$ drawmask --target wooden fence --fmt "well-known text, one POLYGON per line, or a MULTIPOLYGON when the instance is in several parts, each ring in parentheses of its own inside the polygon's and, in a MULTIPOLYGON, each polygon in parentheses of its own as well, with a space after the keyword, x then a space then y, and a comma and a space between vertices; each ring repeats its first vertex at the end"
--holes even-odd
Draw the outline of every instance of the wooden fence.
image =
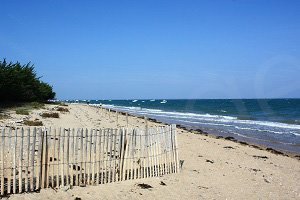
POLYGON ((178 149, 176 135, 176 125, 146 129, 131 129, 127 128, 113 129, 76 129, 26 128, 1 128, 0 131, 0 174, 1 196, 14 193, 19 193, 39 190, 42 188, 66 186, 99 185, 112 182, 160 176, 166 174, 178 172, 179 168, 178 157, 178 149))

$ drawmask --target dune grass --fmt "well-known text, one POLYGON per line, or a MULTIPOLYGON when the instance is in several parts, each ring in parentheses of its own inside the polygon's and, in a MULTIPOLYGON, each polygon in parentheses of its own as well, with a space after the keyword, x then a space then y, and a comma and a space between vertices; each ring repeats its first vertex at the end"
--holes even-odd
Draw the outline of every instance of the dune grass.
POLYGON ((26 120, 25 122, 24 120, 24 125, 31 126, 43 126, 43 125, 42 121, 34 121, 26 120))
POLYGON ((41 109, 45 108, 45 105, 43 103, 35 102, 32 102, 28 103, 18 103, 14 105, 12 105, 12 106, 16 112, 16 114, 25 115, 29 115, 30 111, 36 109, 41 109))
POLYGON ((59 113, 42 113, 41 116, 45 118, 59 118, 59 113))
POLYGON ((16 114, 23 115, 29 115, 29 110, 28 110, 25 108, 18 108, 14 111, 16 111, 16 114))
POLYGON ((62 112, 69 112, 69 109, 67 108, 59 107, 55 110, 62 112))

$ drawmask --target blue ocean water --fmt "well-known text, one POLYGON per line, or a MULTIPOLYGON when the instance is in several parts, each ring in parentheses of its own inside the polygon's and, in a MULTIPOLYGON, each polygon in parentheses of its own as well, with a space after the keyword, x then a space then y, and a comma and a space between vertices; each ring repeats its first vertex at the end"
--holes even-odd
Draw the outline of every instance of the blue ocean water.
POLYGON ((300 99, 220 99, 200 100, 202 99, 189 100, 185 99, 181 100, 156 100, 93 100, 89 102, 92 104, 102 104, 107 107, 137 115, 142 115, 157 119, 162 122, 179 124, 190 128, 201 129, 209 133, 224 136, 232 136, 239 140, 258 144, 277 149, 291 152, 300 153, 300 99))

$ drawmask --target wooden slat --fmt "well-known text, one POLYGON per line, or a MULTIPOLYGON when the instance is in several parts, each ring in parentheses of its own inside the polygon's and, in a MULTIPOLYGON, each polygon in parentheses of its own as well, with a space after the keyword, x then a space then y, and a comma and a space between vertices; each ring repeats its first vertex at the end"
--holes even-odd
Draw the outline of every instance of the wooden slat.
POLYGON ((171 130, 169 126, 165 127, 167 128, 167 132, 166 136, 167 136, 166 140, 168 145, 168 157, 169 169, 169 173, 172 173, 172 156, 171 152, 172 154, 171 143, 171 130))
POLYGON ((118 167, 119 173, 119 181, 122 181, 123 179, 122 174, 123 176, 123 160, 124 162, 123 157, 124 143, 123 128, 122 128, 118 131, 120 132, 119 137, 120 138, 119 141, 119 158, 120 156, 119 165, 119 169, 118 167))
POLYGON ((149 135, 148 128, 146 128, 145 133, 145 145, 146 151, 145 149, 146 163, 146 178, 147 178, 151 176, 150 171, 150 161, 149 154, 150 156, 149 145, 149 135))
POLYGON ((176 160, 176 156, 175 137, 176 125, 175 128, 173 124, 169 127, 171 127, 172 137, 172 147, 173 161, 172 159, 173 165, 172 165, 173 167, 173 173, 176 173, 177 171, 176 160))
POLYGON ((32 145, 31 154, 31 170, 30 175, 31 173, 31 178, 30 183, 31 191, 34 191, 34 186, 35 182, 34 184, 35 172, 35 168, 34 164, 35 158, 35 153, 36 137, 36 128, 34 128, 33 131, 32 145))
POLYGON ((79 183, 80 185, 83 184, 83 177, 84 179, 83 172, 84 172, 83 169, 84 165, 83 164, 83 156, 84 154, 83 147, 84 149, 83 145, 84 147, 83 142, 83 129, 81 129, 80 134, 81 132, 80 143, 80 170, 79 179, 80 183, 79 183))
POLYGON ((152 127, 151 131, 152 135, 151 133, 152 148, 153 162, 153 163, 154 167, 153 165, 154 172, 153 176, 158 176, 157 157, 156 148, 155 133, 154 129, 152 127))
POLYGON ((125 131, 125 142, 124 149, 125 147, 124 158, 124 180, 128 180, 129 178, 129 161, 130 163, 129 156, 129 148, 130 138, 128 128, 126 128, 125 131))
POLYGON ((66 185, 70 185, 70 180, 69 182, 70 178, 69 180, 70 176, 70 172, 69 168, 70 164, 70 151, 71 153, 70 148, 70 135, 71 129, 69 129, 67 130, 67 134, 66 139, 67 139, 66 143, 67 141, 66 146, 66 151, 65 149, 66 153, 66 185))
POLYGON ((22 185, 23 179, 23 152, 24 136, 24 130, 25 129, 21 128, 21 136, 20 138, 21 142, 19 146, 19 193, 21 193, 22 192, 23 184, 22 185))
POLYGON ((8 166, 6 167, 10 168, 6 171, 8 172, 7 179, 8 179, 7 182, 7 191, 9 195, 11 192, 11 183, 12 179, 11 181, 12 168, 11 164, 13 163, 12 148, 11 142, 12 138, 12 128, 9 128, 8 139, 8 153, 7 151, 8 156, 7 161, 8 159, 8 166))
POLYGON ((60 168, 61 172, 60 170, 61 176, 61 186, 64 186, 65 184, 65 165, 64 167, 65 163, 65 134, 66 136, 65 132, 65 128, 63 128, 61 138, 61 166, 60 168))
POLYGON ((164 127, 163 130, 163 134, 164 138, 162 139, 164 139, 166 156, 166 164, 165 162, 166 166, 166 174, 169 174, 170 173, 169 164, 169 154, 168 150, 169 152, 168 145, 168 139, 167 141, 168 137, 168 132, 167 127, 164 127))
POLYGON ((88 150, 87 152, 88 146, 88 129, 86 129, 85 132, 85 138, 84 142, 85 140, 84 153, 84 185, 86 185, 87 181, 87 170, 88 164, 87 166, 88 154, 88 150))
POLYGON ((108 154, 109 148, 109 130, 111 129, 107 129, 106 134, 106 150, 105 152, 106 156, 105 158, 106 162, 105 167, 105 182, 103 183, 108 183, 109 177, 109 172, 108 174, 109 168, 109 158, 108 154))
POLYGON ((132 162, 131 151, 132 133, 132 129, 128 129, 126 130, 127 134, 126 132, 127 138, 126 136, 127 140, 126 155, 126 165, 127 173, 127 177, 126 181, 127 180, 131 179, 131 166, 132 162))
POLYGON ((2 128, 1 141, 1 168, 2 168, 1 171, 1 195, 4 195, 5 187, 4 178, 5 170, 4 172, 5 166, 5 160, 4 162, 5 156, 4 158, 5 152, 5 128, 2 128))
POLYGON ((109 156, 110 164, 110 168, 109 173, 110 171, 109 176, 109 182, 112 182, 113 176, 113 140, 114 130, 112 129, 110 129, 110 143, 109 156))
POLYGON ((159 129, 157 126, 156 130, 156 134, 157 146, 159 166, 159 176, 163 175, 163 169, 162 154, 161 148, 160 135, 159 129))
POLYGON ((176 161, 175 159, 176 165, 176 172, 178 173, 180 169, 179 166, 179 158, 178 154, 179 156, 178 149, 178 144, 177 137, 176 126, 175 124, 171 125, 173 126, 174 132, 175 145, 175 149, 176 161))
POLYGON ((100 129, 99 132, 99 147, 97 153, 98 151, 98 169, 97 174, 98 172, 97 180, 97 184, 101 184, 101 180, 102 176, 101 174, 102 170, 102 164, 101 166, 102 160, 102 151, 103 153, 102 148, 103 144, 102 143, 102 129, 100 129))
POLYGON ((121 141, 121 129, 117 129, 116 132, 116 138, 118 139, 115 139, 119 142, 116 143, 117 152, 116 153, 117 158, 116 163, 116 181, 120 181, 120 176, 121 172, 120 174, 121 157, 121 144, 122 146, 121 141))
POLYGON ((52 150, 52 163, 51 161, 52 167, 51 165, 52 171, 51 186, 53 189, 55 186, 55 177, 57 177, 55 172, 55 168, 56 164, 55 166, 56 161, 58 158, 56 156, 56 145, 57 141, 56 143, 57 131, 55 127, 54 130, 52 132, 53 136, 52 134, 53 141, 52 150))
POLYGON ((101 159, 102 160, 101 163, 101 167, 102 171, 101 176, 101 183, 104 184, 105 180, 105 176, 106 164, 106 160, 105 162, 106 158, 105 156, 106 144, 106 131, 104 128, 102 132, 103 132, 102 138, 103 138, 102 146, 101 159))
POLYGON ((157 154, 156 145, 157 147, 157 142, 155 136, 156 136, 156 132, 154 128, 152 128, 152 149, 153 153, 154 167, 154 176, 158 176, 158 165, 157 154))
POLYGON ((75 130, 73 127, 70 137, 71 137, 70 140, 70 159, 71 163, 69 163, 70 173, 70 185, 73 186, 74 184, 74 177, 76 170, 75 172, 76 167, 75 158, 75 130), (75 166, 75 170, 74 168, 75 166))
MULTIPOLYGON (((97 138, 96 141, 97 141, 96 144, 96 159, 95 157, 96 161, 96 184, 98 185, 100 182, 100 170, 101 172, 100 165, 100 155, 101 151, 100 153, 101 149, 101 130, 100 128, 97 132, 96 137, 97 138)), ((101 110, 102 112, 102 108, 101 106, 101 110)))
MULTIPOLYGON (((44 188, 45 182, 45 149, 46 147, 45 142, 45 138, 46 134, 42 134, 41 139, 42 143, 41 149, 42 147, 41 154, 41 160, 40 160, 41 162, 40 163, 41 165, 40 170, 41 168, 40 173, 40 188, 44 188)), ((39 142, 40 143, 41 145, 41 142, 39 142)), ((45 131, 46 133, 46 130, 45 131)))
POLYGON ((42 165, 41 178, 42 176, 41 183, 41 188, 46 188, 47 186, 48 172, 47 168, 48 168, 48 150, 48 144, 47 146, 48 140, 48 129, 45 129, 42 140, 43 140, 43 144, 42 149, 43 147, 42 154, 42 165))
POLYGON ((42 155, 43 139, 43 132, 41 128, 39 128, 38 131, 38 147, 37 164, 36 176, 37 180, 36 185, 36 190, 40 189, 41 187, 41 182, 42 168, 43 164, 42 159, 42 155))
POLYGON ((160 135, 161 147, 162 156, 163 168, 163 174, 167 174, 166 165, 167 164, 166 157, 166 150, 165 145, 164 132, 163 134, 164 130, 163 127, 158 128, 160 129, 160 133, 159 137, 160 135))
POLYGON ((137 160, 139 161, 138 166, 139 166, 138 169, 138 178, 142 178, 142 162, 143 164, 142 157, 142 134, 140 130, 136 130, 138 131, 137 134, 139 147, 138 156, 139 159, 137 160))
POLYGON ((169 133, 168 137, 169 145, 169 150, 170 154, 169 152, 170 160, 170 170, 172 174, 173 172, 173 155, 172 140, 172 130, 170 126, 168 126, 169 133))
POLYGON ((93 131, 94 133, 93 129, 90 129, 89 138, 89 147, 88 151, 89 159, 89 165, 88 178, 88 182, 89 186, 91 184, 92 174, 92 167, 93 163, 92 161, 93 155, 92 157, 92 152, 93 146, 92 148, 93 138, 93 131))
POLYGON ((13 158, 14 162, 13 160, 13 192, 15 195, 16 191, 16 178, 17 172, 16 174, 17 166, 17 146, 18 146, 17 142, 19 141, 17 141, 18 135, 17 137, 18 133, 18 129, 17 128, 15 129, 14 142, 13 147, 14 151, 13 158))
POLYGON ((151 177, 154 177, 155 175, 155 168, 154 153, 154 149, 153 145, 154 147, 153 140, 153 129, 150 129, 149 137, 150 139, 149 138, 150 144, 150 152, 151 168, 151 177))
POLYGON ((134 179, 134 170, 135 166, 134 157, 134 150, 135 146, 133 145, 135 145, 134 141, 135 133, 135 129, 133 129, 130 134, 131 134, 130 141, 130 179, 134 179))
POLYGON ((53 140, 50 139, 53 138, 52 128, 51 127, 47 130, 50 132, 47 132, 46 141, 47 148, 46 149, 46 158, 47 162, 46 175, 46 188, 48 188, 50 184, 50 178, 52 181, 52 177, 50 171, 51 173, 51 166, 52 162, 50 162, 50 156, 53 156, 52 152, 53 144, 53 140))
POLYGON ((123 159, 122 164, 122 180, 126 180, 127 163, 127 156, 128 158, 127 154, 128 150, 127 146, 128 148, 128 143, 127 132, 128 128, 124 129, 123 130, 123 145, 122 152, 123 150, 122 157, 123 155, 122 161, 123 159))
POLYGON ((95 185, 95 181, 96 171, 95 167, 96 169, 96 160, 97 156, 96 152, 97 142, 97 138, 98 132, 96 128, 94 131, 93 138, 92 155, 93 159, 91 160, 93 160, 92 167, 92 185, 95 185))
POLYGON ((80 129, 77 129, 77 133, 75 137, 75 141, 74 154, 75 172, 75 185, 79 185, 80 184, 79 181, 79 175, 78 171, 80 171, 79 154, 79 143, 80 139, 79 141, 80 135, 80 129))
POLYGON ((117 137, 118 130, 117 129, 113 129, 113 155, 112 153, 113 157, 113 161, 112 178, 113 179, 112 182, 115 182, 117 178, 116 175, 117 175, 116 171, 117 161, 117 151, 116 147, 117 137))
POLYGON ((60 171, 61 165, 60 167, 61 159, 61 132, 62 132, 61 128, 59 128, 58 135, 57 154, 57 172, 56 170, 57 177, 57 182, 56 187, 59 188, 60 184, 60 171))
POLYGON ((150 141, 150 148, 151 158, 150 156, 151 164, 151 169, 152 177, 156 176, 155 175, 155 164, 154 153, 154 149, 153 134, 153 129, 150 129, 150 135, 149 133, 150 141))

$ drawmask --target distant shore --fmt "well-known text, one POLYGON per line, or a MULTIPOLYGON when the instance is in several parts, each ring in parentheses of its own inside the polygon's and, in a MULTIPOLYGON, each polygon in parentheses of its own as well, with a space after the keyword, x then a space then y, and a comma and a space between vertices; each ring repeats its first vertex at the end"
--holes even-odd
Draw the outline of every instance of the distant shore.
MULTIPOLYGON (((37 193, 30 193, 10 196, 10 199, 38 199, 42 198, 55 199, 73 199, 77 197, 84 199, 188 199, 296 199, 300 197, 300 189, 297 184, 300 179, 300 164, 299 157, 274 150, 238 141, 233 138, 224 138, 212 135, 200 130, 190 130, 185 127, 179 126, 177 130, 179 147, 179 157, 183 162, 183 166, 180 173, 154 178, 120 182, 96 186, 89 186, 84 188, 78 187, 71 189, 44 189, 37 193), (150 185, 152 189, 143 189, 138 186, 139 183, 144 183, 150 185)), ((115 112, 110 113, 105 109, 78 104, 72 105, 70 104, 64 108, 67 108, 69 112, 61 112, 57 111, 57 105, 46 105, 45 108, 34 110, 28 115, 18 115, 13 111, 7 111, 9 118, 0 120, 0 126, 23 126, 24 120, 32 120, 41 121, 45 127, 81 128, 79 127, 91 128, 108 128, 125 127, 127 123, 126 113, 120 111, 117 116, 115 112), (45 112, 55 112, 59 113, 59 118, 44 118, 40 115, 45 112)), ((136 116, 128 115, 128 122, 130 127, 144 127, 146 122, 150 127, 163 126, 164 124, 154 119, 145 119, 136 116)))

